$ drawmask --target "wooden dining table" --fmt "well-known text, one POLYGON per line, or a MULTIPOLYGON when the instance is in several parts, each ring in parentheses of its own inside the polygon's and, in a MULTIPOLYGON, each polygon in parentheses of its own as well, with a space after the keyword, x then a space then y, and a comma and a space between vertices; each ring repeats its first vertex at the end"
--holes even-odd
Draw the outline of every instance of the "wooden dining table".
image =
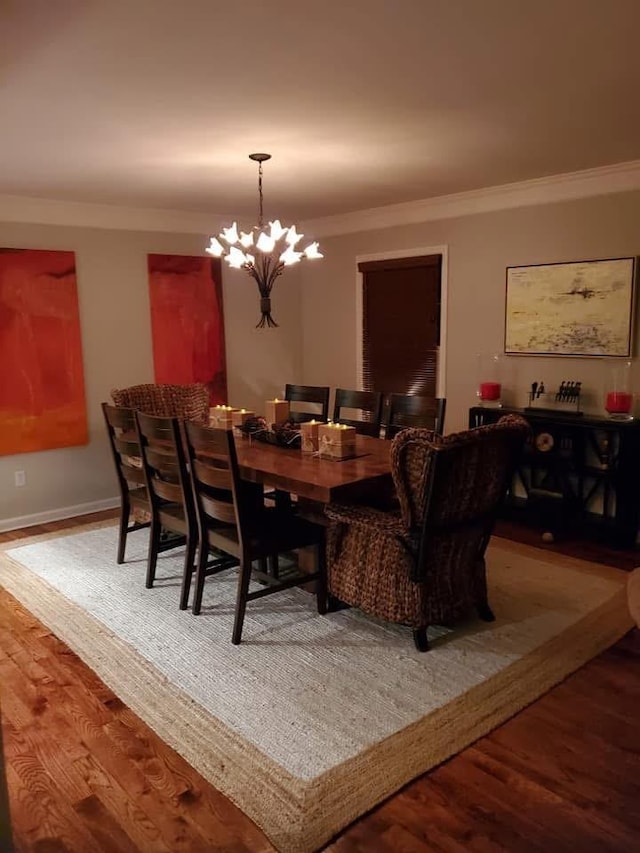
POLYGON ((260 483, 284 492, 289 492, 310 500, 325 504, 366 501, 372 497, 383 497, 391 493, 392 485, 390 458, 391 442, 358 434, 356 438, 355 455, 351 458, 340 460, 321 458, 314 454, 260 442, 245 436, 236 436, 235 441, 241 477, 251 482, 260 483))

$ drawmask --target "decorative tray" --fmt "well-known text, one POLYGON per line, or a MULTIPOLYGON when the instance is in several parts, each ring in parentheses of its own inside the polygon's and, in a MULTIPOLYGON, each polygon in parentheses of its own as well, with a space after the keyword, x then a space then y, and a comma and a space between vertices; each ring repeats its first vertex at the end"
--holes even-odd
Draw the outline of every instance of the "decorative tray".
POLYGON ((261 417, 255 417, 247 420, 239 429, 242 434, 261 442, 283 447, 300 448, 302 436, 298 425, 288 420, 274 424, 269 427, 265 418, 261 417))

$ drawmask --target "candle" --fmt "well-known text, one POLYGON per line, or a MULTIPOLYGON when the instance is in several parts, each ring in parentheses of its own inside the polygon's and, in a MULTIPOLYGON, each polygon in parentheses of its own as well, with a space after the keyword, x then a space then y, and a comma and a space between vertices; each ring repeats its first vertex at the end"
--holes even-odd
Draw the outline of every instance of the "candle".
POLYGON ((279 422, 286 421, 289 417, 289 402, 277 399, 265 401, 265 418, 269 426, 279 422))
POLYGON ((301 450, 304 452, 314 452, 318 450, 319 446, 319 430, 320 424, 314 420, 307 422, 301 422, 300 427, 302 440, 301 441, 301 450))
POLYGON ((209 425, 216 428, 227 429, 231 429, 233 425, 233 415, 236 411, 234 407, 224 404, 219 404, 209 410, 209 425))
POLYGON ((343 459, 355 455, 356 431, 354 427, 343 424, 335 424, 331 422, 319 425, 319 450, 321 455, 336 459, 343 459))
POLYGON ((633 398, 631 393, 619 391, 607 392, 605 408, 609 414, 627 414, 631 412, 633 398))
POLYGON ((495 401, 500 399, 501 391, 501 384, 497 382, 489 381, 485 382, 480 382, 478 395, 481 400, 488 401, 495 401))

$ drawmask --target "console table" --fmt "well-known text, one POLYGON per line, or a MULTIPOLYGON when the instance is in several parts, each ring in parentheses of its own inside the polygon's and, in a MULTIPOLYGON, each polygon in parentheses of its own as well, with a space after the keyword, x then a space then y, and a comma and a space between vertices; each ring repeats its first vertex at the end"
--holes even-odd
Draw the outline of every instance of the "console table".
POLYGON ((572 528, 588 534, 600 534, 612 544, 627 547, 635 546, 640 518, 640 420, 614 420, 609 418, 526 409, 472 407, 469 412, 469 428, 494 423, 504 414, 516 413, 526 418, 532 429, 531 435, 522 452, 504 507, 505 514, 542 526, 552 533, 572 528))

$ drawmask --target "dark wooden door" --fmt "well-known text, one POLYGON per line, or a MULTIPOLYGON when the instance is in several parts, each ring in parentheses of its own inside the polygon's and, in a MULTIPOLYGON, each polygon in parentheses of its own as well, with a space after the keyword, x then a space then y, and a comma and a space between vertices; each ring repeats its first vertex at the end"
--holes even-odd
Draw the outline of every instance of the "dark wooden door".
POLYGON ((438 354, 440 335, 441 276, 441 255, 396 259, 360 263, 359 270, 363 275, 363 385, 366 390, 412 394, 436 397, 438 354))

